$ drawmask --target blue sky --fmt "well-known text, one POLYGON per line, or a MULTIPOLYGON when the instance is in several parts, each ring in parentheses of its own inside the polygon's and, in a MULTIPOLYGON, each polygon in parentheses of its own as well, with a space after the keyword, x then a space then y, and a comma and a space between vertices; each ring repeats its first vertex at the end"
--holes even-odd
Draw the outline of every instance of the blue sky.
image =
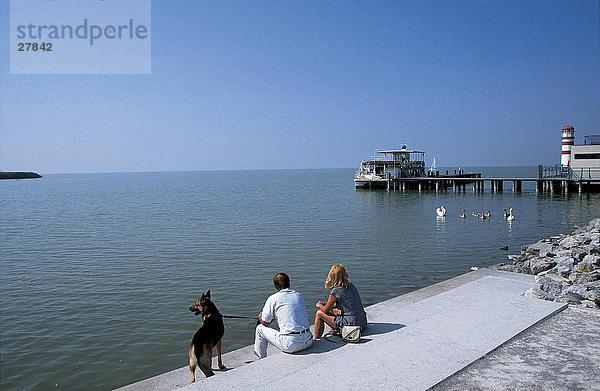
POLYGON ((396 147, 403 143, 426 152, 428 163, 435 156, 439 166, 476 166, 558 164, 560 157, 560 130, 566 122, 576 126, 576 143, 586 134, 600 134, 600 12, 597 0, 551 1, 354 1, 340 2, 156 0, 152 2, 152 74, 143 75, 12 75, 9 66, 9 2, 0 2, 0 170, 33 170, 43 173, 184 170, 355 167, 376 149, 396 147))

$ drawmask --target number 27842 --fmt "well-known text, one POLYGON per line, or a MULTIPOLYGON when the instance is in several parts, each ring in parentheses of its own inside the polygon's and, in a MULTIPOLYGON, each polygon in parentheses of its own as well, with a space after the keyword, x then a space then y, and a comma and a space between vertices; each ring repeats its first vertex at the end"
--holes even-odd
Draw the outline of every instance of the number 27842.
POLYGON ((52 43, 48 42, 36 43, 38 42, 18 42, 17 45, 17 51, 24 52, 29 52, 31 51, 36 52, 40 51, 41 52, 49 52, 53 51, 53 47, 52 43))

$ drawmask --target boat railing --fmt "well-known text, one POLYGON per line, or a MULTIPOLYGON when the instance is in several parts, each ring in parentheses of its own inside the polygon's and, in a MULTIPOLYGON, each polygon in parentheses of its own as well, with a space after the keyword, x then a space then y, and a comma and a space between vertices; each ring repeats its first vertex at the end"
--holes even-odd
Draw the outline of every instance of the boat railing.
POLYGON ((424 167, 426 162, 419 160, 402 160, 396 159, 396 160, 383 157, 376 156, 374 157, 370 157, 362 158, 362 163, 384 163, 395 164, 399 166, 401 165, 414 166, 420 166, 424 167))
POLYGON ((370 157, 363 157, 362 160, 364 162, 392 162, 395 160, 388 158, 390 157, 382 156, 372 156, 370 157))

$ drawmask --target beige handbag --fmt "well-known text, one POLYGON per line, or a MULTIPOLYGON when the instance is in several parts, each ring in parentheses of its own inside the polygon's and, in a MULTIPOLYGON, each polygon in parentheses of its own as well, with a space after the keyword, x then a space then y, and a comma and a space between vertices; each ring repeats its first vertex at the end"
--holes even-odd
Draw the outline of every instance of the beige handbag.
POLYGON ((343 326, 341 329, 341 335, 342 339, 346 342, 355 343, 359 342, 359 341, 361 337, 361 327, 359 326, 343 326))

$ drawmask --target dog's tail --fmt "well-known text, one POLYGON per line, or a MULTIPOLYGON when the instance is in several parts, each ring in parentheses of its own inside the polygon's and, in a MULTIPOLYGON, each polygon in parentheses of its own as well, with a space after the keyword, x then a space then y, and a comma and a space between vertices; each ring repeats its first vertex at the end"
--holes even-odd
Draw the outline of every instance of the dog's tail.
POLYGON ((188 351, 189 360, 190 378, 190 383, 194 383, 195 381, 195 375, 196 369, 198 365, 197 357, 196 356, 194 344, 192 343, 189 348, 188 351))

